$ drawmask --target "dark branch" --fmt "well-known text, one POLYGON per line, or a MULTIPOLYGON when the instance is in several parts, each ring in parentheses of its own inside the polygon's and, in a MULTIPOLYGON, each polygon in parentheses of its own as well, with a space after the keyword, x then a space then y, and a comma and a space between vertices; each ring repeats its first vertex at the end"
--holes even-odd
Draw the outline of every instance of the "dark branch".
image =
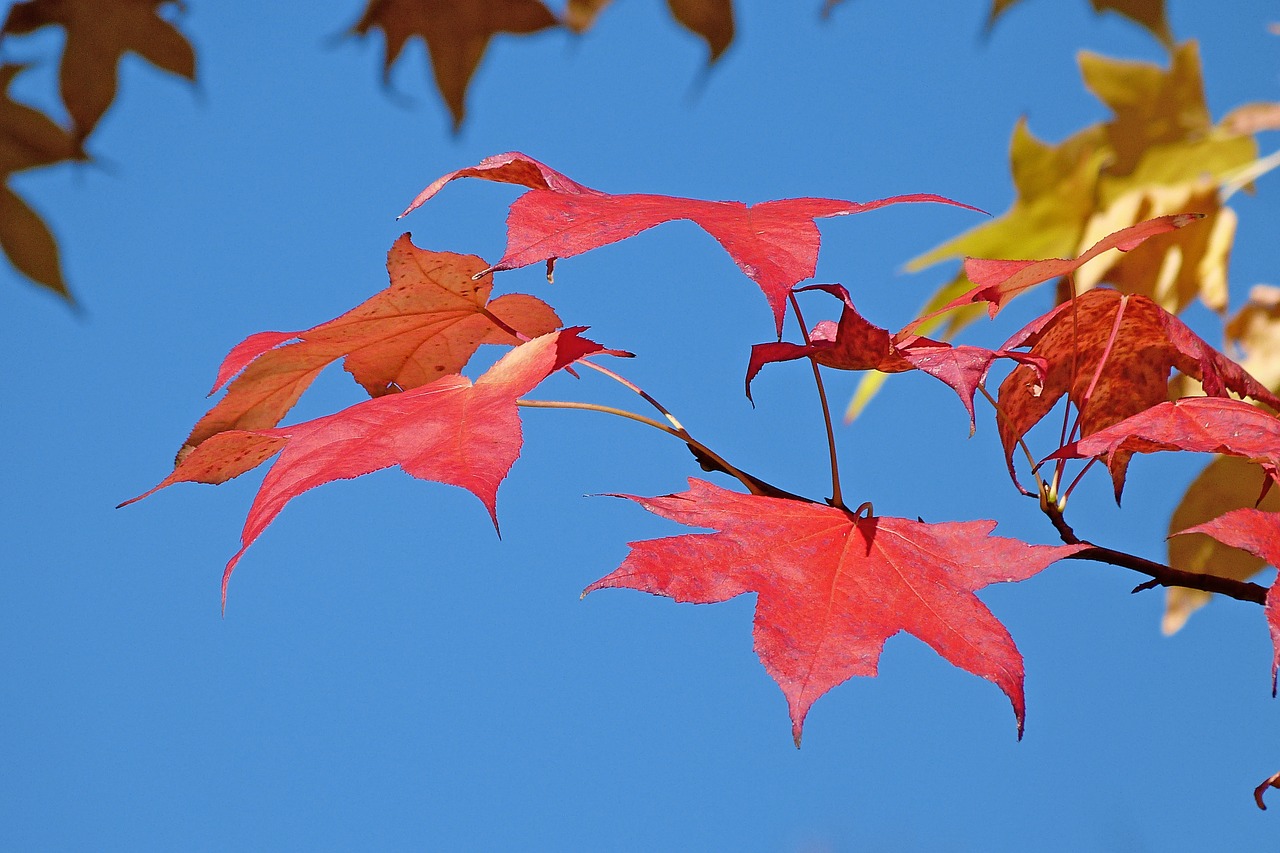
POLYGON ((1137 592, 1157 586, 1190 588, 1219 594, 1239 600, 1261 604, 1265 604, 1267 589, 1258 584, 1207 574, 1188 572, 1130 554, 1099 546, 1078 537, 1063 517, 1060 509, 1051 502, 1042 502, 1042 509, 1066 544, 1084 544, 1090 547, 1071 556, 1067 559, 1087 560, 1115 565, 1133 570, 1150 576, 1152 580, 1139 585, 1132 591, 1137 592))

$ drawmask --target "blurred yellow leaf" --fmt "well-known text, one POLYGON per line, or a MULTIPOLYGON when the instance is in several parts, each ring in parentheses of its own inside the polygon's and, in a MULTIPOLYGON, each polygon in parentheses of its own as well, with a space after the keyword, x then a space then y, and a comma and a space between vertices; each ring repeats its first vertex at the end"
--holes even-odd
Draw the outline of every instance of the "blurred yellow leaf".
POLYGON ((1082 238, 1082 245, 1089 245, 1118 230, 1156 216, 1192 212, 1205 213, 1205 219, 1190 228, 1153 237, 1128 253, 1110 252, 1085 264, 1075 274, 1076 292, 1083 292, 1105 282, 1126 293, 1144 294, 1172 313, 1179 313, 1198 296, 1211 309, 1222 313, 1227 307, 1227 265, 1236 227, 1236 214, 1221 204, 1215 182, 1204 180, 1193 184, 1142 187, 1120 197, 1090 219, 1082 238))
MULTIPOLYGON (((1010 148, 1011 169, 1017 196, 1009 210, 999 218, 964 233, 907 263, 912 271, 961 256, 1023 260, 1075 256, 1103 236, 1152 216, 1185 212, 1206 213, 1206 221, 1150 242, 1127 258, 1110 252, 1079 273, 1084 289, 1108 282, 1127 292, 1144 294, 1176 312, 1198 296, 1213 310, 1225 310, 1227 283, 1226 267, 1235 232, 1235 214, 1220 201, 1236 182, 1246 183, 1267 168, 1267 161, 1258 160, 1257 142, 1244 130, 1269 121, 1260 109, 1231 115, 1215 127, 1205 100, 1198 44, 1191 40, 1173 49, 1168 69, 1152 63, 1118 60, 1083 51, 1078 58, 1085 84, 1113 113, 1111 120, 1085 128, 1055 146, 1033 137, 1022 119, 1015 128, 1010 148)), ((921 314, 936 310, 973 286, 961 272, 930 298, 921 314)), ((951 337, 982 314, 969 307, 917 330, 925 334, 945 322, 944 337, 951 337)), ((1110 4, 1110 8, 1128 15, 1140 13, 1143 3, 1110 4)), ((857 407, 865 406, 876 388, 866 384, 859 389, 857 407)), ((996 2, 995 14, 1013 4, 996 2)), ((1147 22, 1163 21, 1163 10, 1147 22)))
MULTIPOLYGON (((1263 481, 1259 467, 1242 458, 1222 456, 1214 459, 1192 483, 1170 519, 1169 530, 1171 534, 1217 517, 1230 510, 1255 506, 1263 481)), ((1280 388, 1280 288, 1261 285, 1252 289, 1249 302, 1227 325, 1227 341, 1244 356, 1239 363, 1272 391, 1280 388)), ((1227 546, 1201 533, 1170 537, 1168 544, 1168 563, 1175 568, 1245 581, 1264 567, 1264 561, 1247 552, 1227 546)), ((1196 590, 1172 588, 1168 592, 1162 626, 1164 633, 1171 634, 1180 629, 1191 614, 1209 601, 1212 594, 1196 590)), ((1280 512, 1280 489, 1273 488, 1259 506, 1266 511, 1280 512)))

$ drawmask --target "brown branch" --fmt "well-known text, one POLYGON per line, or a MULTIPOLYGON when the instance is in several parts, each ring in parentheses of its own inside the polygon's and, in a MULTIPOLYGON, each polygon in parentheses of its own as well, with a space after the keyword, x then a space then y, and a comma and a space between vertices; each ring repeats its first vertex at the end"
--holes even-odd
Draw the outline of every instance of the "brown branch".
POLYGON ((1218 576, 1184 571, 1134 555, 1101 546, 1079 538, 1064 518, 1060 509, 1052 503, 1042 503, 1042 509, 1066 544, 1084 544, 1090 547, 1067 558, 1112 564, 1148 575, 1153 579, 1134 588, 1134 593, 1159 586, 1189 588, 1219 594, 1242 601, 1265 604, 1267 589, 1257 584, 1218 576))

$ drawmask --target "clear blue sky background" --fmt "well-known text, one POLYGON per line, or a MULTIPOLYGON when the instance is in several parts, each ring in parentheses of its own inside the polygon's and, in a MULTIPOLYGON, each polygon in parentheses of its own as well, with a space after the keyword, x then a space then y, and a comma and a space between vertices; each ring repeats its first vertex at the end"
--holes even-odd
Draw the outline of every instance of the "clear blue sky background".
MULTIPOLYGON (((596 188, 751 201, 810 195, 862 200, 916 190, 942 193, 997 212, 1012 201, 1006 142, 1018 116, 1051 141, 1106 116, 1078 80, 1076 49, 1156 61, 1162 50, 1139 28, 1075 2, 1026 2, 983 39, 984 2, 848 2, 822 23, 817 2, 739 2, 737 42, 709 73, 702 44, 673 24, 658 0, 617 3, 582 40, 560 32, 496 40, 472 86, 468 123, 453 137, 416 45, 382 91, 380 41, 342 39, 361 2, 191 3, 182 25, 199 51, 197 88, 126 60, 121 97, 91 141, 97 164, 38 171, 14 181, 57 231, 80 314, 0 269, 3 586, 0 601, 0 847, 12 850, 268 849, 1181 850, 1268 848, 1280 832, 1280 815, 1256 811, 1251 786, 1280 767, 1279 706, 1269 695, 1270 642, 1257 606, 1216 601, 1172 639, 1158 635, 1161 593, 1127 594, 1140 578, 1113 567, 1068 563, 982 595, 1016 638, 1027 660, 1028 732, 1020 744, 1005 697, 904 635, 888 642, 879 677, 840 685, 813 708, 801 751, 792 746, 784 701, 750 649, 751 597, 699 608, 622 590, 577 596, 624 557, 626 542, 675 530, 627 502, 584 494, 677 492, 697 469, 680 445, 630 423, 579 412, 529 412, 525 453, 500 493, 501 542, 471 495, 391 471, 313 491, 294 502, 240 564, 221 619, 217 586, 260 474, 220 487, 180 486, 119 512, 112 507, 164 477, 226 350, 255 330, 305 328, 341 313, 385 285, 384 252, 406 227, 421 246, 499 257, 510 187, 458 183, 401 224, 393 216, 432 178, 491 154, 518 148, 596 188)), ((774 366, 759 380, 754 411, 740 394, 748 347, 772 332, 764 300, 707 235, 682 222, 559 265, 551 288, 537 269, 500 275, 498 290, 536 292, 606 343, 641 355, 625 369, 728 458, 795 491, 826 494, 826 449, 806 367, 774 366)), ((1054 531, 1008 484, 988 412, 973 439, 952 392, 925 377, 897 377, 863 420, 839 432, 850 495, 886 513, 930 521, 999 518, 1001 533, 1049 543, 1054 531)), ((966 211, 913 206, 825 222, 819 280, 845 282, 872 320, 898 327, 954 268, 902 275, 905 260, 980 220, 966 211)), ((1170 2, 1175 35, 1200 38, 1214 115, 1249 100, 1280 100, 1280 38, 1265 32, 1274 4, 1170 2)), ((1123 514, 1110 504, 1102 476, 1071 507, 1078 530, 1107 544, 1160 558, 1165 521, 1199 461, 1145 458, 1135 462, 1123 514)), ((1252 283, 1277 279, 1280 184, 1266 178, 1257 196, 1234 199, 1242 220, 1231 274, 1237 303, 1252 283)), ((293 415, 312 417, 359 400, 358 389, 334 367, 293 415)), ((544 395, 623 402, 598 378, 556 379, 544 395)), ((970 340, 996 342, 1049 304, 1041 295, 970 340)), ((46 104, 54 67, 46 62, 17 92, 46 104)), ((52 34, 3 47, 10 61, 48 54, 52 34)), ((830 379, 842 403, 856 377, 830 379)), ((1203 312, 1192 316, 1211 340, 1218 335, 1203 312)))

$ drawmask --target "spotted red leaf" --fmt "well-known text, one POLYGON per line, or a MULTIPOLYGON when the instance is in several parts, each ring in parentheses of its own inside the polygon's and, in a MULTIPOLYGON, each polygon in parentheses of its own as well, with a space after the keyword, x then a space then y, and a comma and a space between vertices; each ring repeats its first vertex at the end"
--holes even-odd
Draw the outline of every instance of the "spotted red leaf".
POLYGON ((496 501, 498 487, 521 452, 522 436, 516 401, 554 372, 584 356, 603 351, 599 345, 579 336, 580 327, 541 336, 510 351, 475 382, 455 374, 406 392, 367 400, 334 414, 295 425, 263 430, 233 430, 221 432, 198 445, 159 485, 125 504, 147 497, 160 489, 178 482, 220 483, 245 473, 280 452, 280 457, 268 471, 248 513, 239 549, 224 571, 222 593, 225 607, 226 583, 239 559, 291 499, 310 489, 337 479, 352 478, 396 465, 414 477, 459 486, 477 495, 497 526, 496 501))
MULTIPOLYGON (((1053 408, 1064 394, 1080 411, 1080 435, 1087 437, 1168 399, 1169 372, 1175 368, 1202 381, 1207 394, 1224 397, 1229 390, 1280 407, 1280 401, 1241 367, 1210 346, 1173 315, 1143 295, 1122 295, 1111 289, 1097 288, 1061 305, 1029 324, 1003 344, 1002 349, 1029 346, 1031 354, 1043 358, 1048 368, 1042 376, 1026 365, 1015 368, 999 387, 1000 433, 1010 474, 1014 474, 1012 458, 1018 441, 1053 408)), ((1122 449, 1107 458, 1118 499, 1122 489, 1130 453, 1122 449)))
POLYGON ((780 334, 786 299, 793 285, 814 275, 821 238, 815 219, 859 213, 901 202, 935 202, 976 209, 934 194, 909 194, 862 203, 822 198, 783 199, 749 206, 740 202, 708 201, 648 194, 609 194, 584 186, 524 154, 512 152, 487 158, 478 165, 446 174, 428 186, 406 209, 402 216, 422 205, 450 181, 467 176, 531 188, 512 204, 507 221, 508 235, 506 252, 492 270, 505 270, 576 255, 630 237, 664 222, 686 219, 694 222, 718 241, 744 273, 759 285, 771 308, 780 334))
POLYGON ((995 683, 1011 700, 1021 736, 1024 716, 1023 661, 1009 633, 973 592, 995 582, 1022 581, 1085 546, 1039 546, 989 535, 995 521, 930 524, 891 517, 858 517, 840 509, 814 503, 731 492, 693 478, 688 492, 652 498, 624 496, 658 515, 686 525, 717 530, 632 543, 630 552, 619 568, 587 587, 583 595, 605 587, 625 587, 695 603, 716 603, 750 592, 758 593, 754 624, 755 651, 788 700, 794 740, 799 744, 805 716, 819 696, 855 675, 875 676, 884 641, 901 630, 918 637, 954 665, 995 683))
POLYGON ((476 256, 427 251, 413 245, 407 233, 396 241, 388 255, 389 286, 351 311, 305 331, 256 333, 235 347, 221 365, 212 394, 231 381, 227 394, 199 421, 185 443, 184 453, 215 434, 231 429, 261 429, 276 426, 325 366, 338 359, 372 397, 413 388, 460 371, 481 344, 519 344, 511 329, 531 338, 550 332, 561 324, 554 311, 537 297, 511 293, 489 301, 492 278, 473 278, 486 264, 476 256))
MULTIPOLYGON (((1184 530, 1177 534, 1196 533, 1205 534, 1231 547, 1244 550, 1264 560, 1274 567, 1280 567, 1280 514, 1256 509, 1245 508, 1231 511, 1209 521, 1184 530)), ((1265 612, 1273 643, 1273 695, 1275 695, 1277 671, 1280 667, 1280 594, 1277 590, 1277 584, 1273 583, 1266 596, 1265 612)), ((1257 796, 1260 807, 1264 808, 1260 792, 1257 796)), ((1279 450, 1280 445, 1272 445, 1279 450)))

